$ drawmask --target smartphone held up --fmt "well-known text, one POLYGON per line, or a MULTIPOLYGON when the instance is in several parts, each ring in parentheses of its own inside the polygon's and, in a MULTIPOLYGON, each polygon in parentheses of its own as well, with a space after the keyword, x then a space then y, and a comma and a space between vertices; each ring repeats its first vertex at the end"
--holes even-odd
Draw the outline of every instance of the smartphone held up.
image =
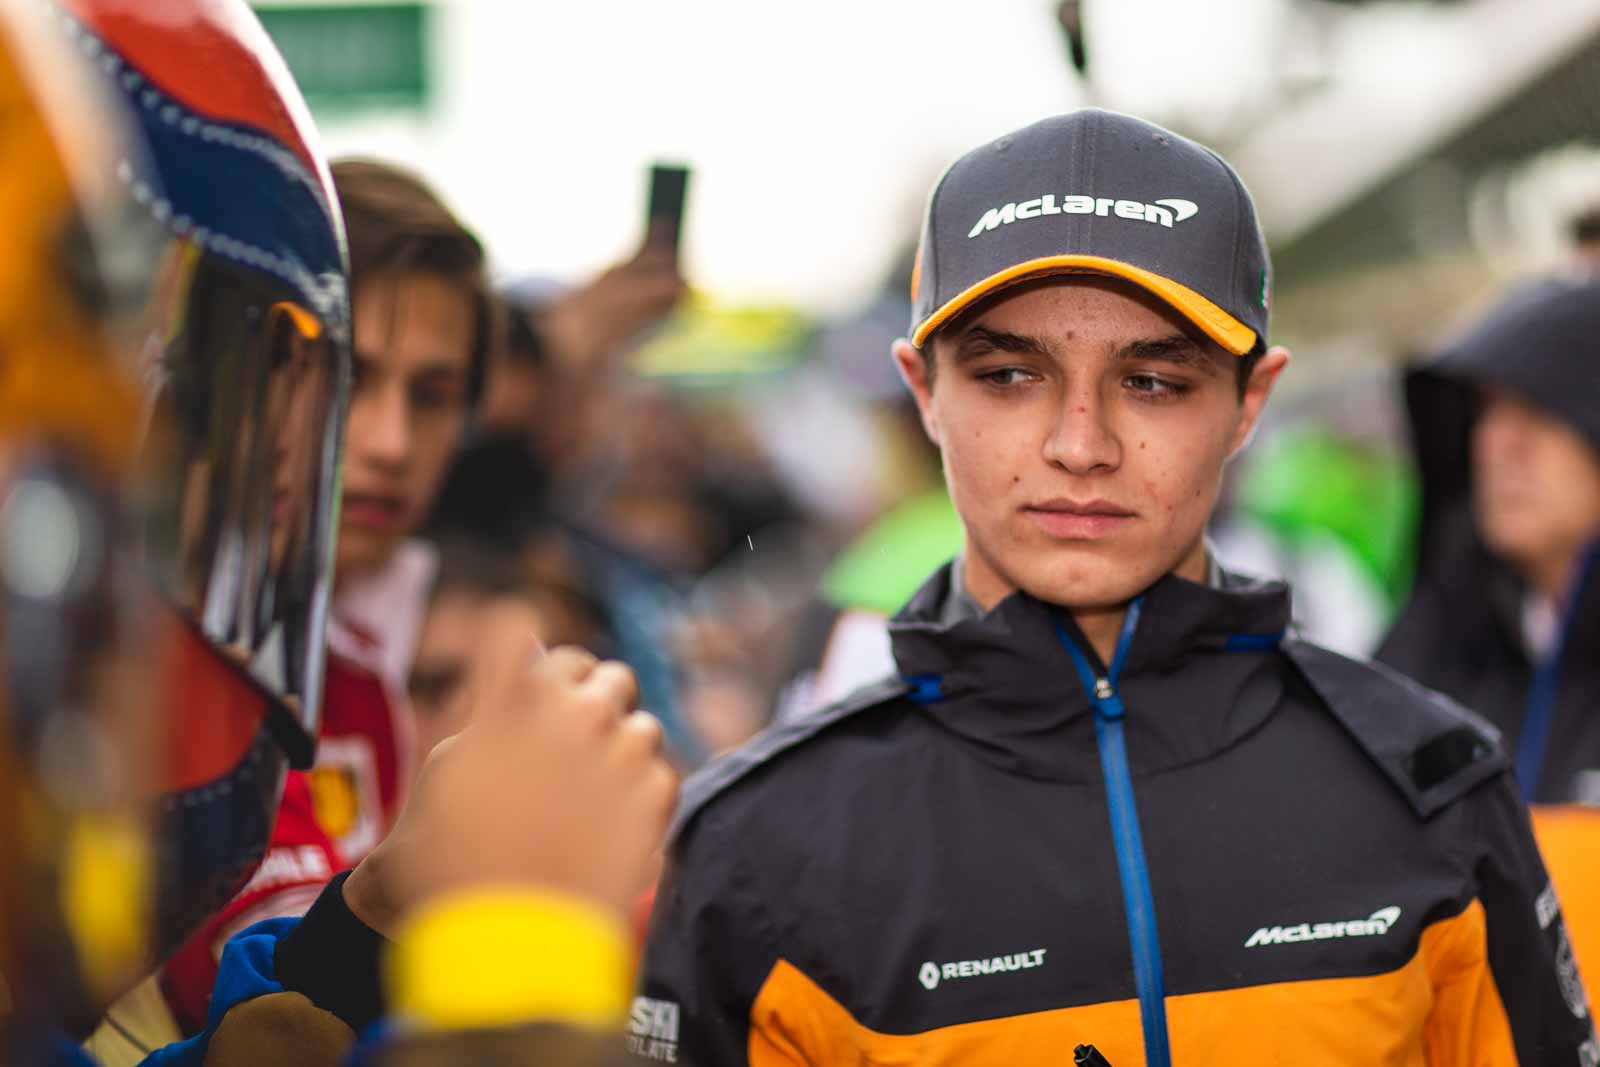
POLYGON ((685 205, 691 170, 686 164, 657 161, 650 166, 646 218, 646 246, 671 250, 675 261, 678 257, 683 224, 685 205))

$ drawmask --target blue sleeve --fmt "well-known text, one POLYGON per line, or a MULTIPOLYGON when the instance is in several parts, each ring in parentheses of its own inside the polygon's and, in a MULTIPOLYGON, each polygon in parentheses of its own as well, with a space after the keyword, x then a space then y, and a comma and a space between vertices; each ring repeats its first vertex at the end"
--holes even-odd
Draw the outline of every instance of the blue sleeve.
POLYGON ((40 1051, 42 1062, 51 1067, 96 1067, 95 1062, 84 1049, 65 1036, 53 1034, 47 1036, 47 1047, 40 1051))
POLYGON ((193 1038, 158 1049, 141 1062, 141 1067, 202 1067, 211 1037, 228 1011, 242 1002, 260 996, 285 991, 275 974, 274 958, 277 945, 300 921, 297 917, 265 920, 246 928, 228 941, 223 952, 209 1007, 206 1029, 193 1038))

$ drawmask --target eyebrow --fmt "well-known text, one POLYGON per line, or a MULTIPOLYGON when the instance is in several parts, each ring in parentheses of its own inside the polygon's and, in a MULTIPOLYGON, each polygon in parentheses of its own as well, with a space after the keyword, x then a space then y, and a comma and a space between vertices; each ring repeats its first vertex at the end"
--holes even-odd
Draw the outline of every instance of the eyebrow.
POLYGON ((441 361, 424 365, 416 369, 411 376, 411 380, 416 381, 420 380, 451 379, 465 378, 469 374, 469 369, 447 361, 441 361))
MULTIPOLYGON (((1220 371, 1222 362, 1211 348, 1184 333, 1178 332, 1167 336, 1136 340, 1112 351, 1112 359, 1119 361, 1161 362, 1211 373, 1220 371)), ((1044 340, 1034 336, 996 329, 982 325, 973 325, 961 334, 952 353, 952 361, 958 365, 994 351, 1048 357, 1051 350, 1044 340)))
POLYGON ((1186 334, 1176 333, 1166 337, 1134 341, 1114 351, 1113 358, 1119 361, 1132 361, 1161 362, 1208 372, 1220 372, 1222 362, 1214 351, 1186 334))
MULTIPOLYGON (((468 377, 471 368, 461 366, 445 356, 413 369, 407 380, 432 379, 442 377, 468 377)), ((356 349, 352 353, 353 361, 364 369, 383 366, 385 361, 382 356, 356 349)))
POLYGON ((1049 347, 1040 338, 995 329, 980 325, 973 325, 962 333, 952 353, 952 361, 957 364, 974 359, 991 351, 1040 356, 1049 356, 1049 347))

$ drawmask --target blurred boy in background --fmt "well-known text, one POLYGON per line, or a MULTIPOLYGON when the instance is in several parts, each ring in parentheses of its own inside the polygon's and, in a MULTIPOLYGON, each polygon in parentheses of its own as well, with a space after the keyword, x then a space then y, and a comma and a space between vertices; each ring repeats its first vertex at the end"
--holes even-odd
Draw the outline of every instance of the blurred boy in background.
POLYGON ((535 637, 546 647, 573 645, 604 657, 614 645, 603 609, 573 579, 575 568, 557 541, 531 541, 520 554, 510 554, 488 544, 460 539, 438 544, 438 570, 411 665, 408 686, 419 757, 425 757, 439 742, 465 727, 465 685, 472 658, 494 614, 508 605, 519 605, 527 613, 535 637))

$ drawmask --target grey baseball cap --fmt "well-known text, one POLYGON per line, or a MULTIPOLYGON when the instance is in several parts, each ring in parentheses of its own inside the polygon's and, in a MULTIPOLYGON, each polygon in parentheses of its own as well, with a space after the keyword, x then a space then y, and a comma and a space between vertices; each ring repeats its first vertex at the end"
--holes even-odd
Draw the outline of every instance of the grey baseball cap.
POLYGON ((1162 128, 1127 115, 1096 109, 1083 109, 1041 121, 968 152, 949 167, 934 188, 927 207, 912 288, 911 341, 920 348, 936 330, 984 298, 1011 285, 1052 274, 1087 273, 1119 276, 1153 293, 1230 352, 1241 355, 1266 345, 1271 267, 1250 194, 1232 168, 1213 151, 1162 128))

